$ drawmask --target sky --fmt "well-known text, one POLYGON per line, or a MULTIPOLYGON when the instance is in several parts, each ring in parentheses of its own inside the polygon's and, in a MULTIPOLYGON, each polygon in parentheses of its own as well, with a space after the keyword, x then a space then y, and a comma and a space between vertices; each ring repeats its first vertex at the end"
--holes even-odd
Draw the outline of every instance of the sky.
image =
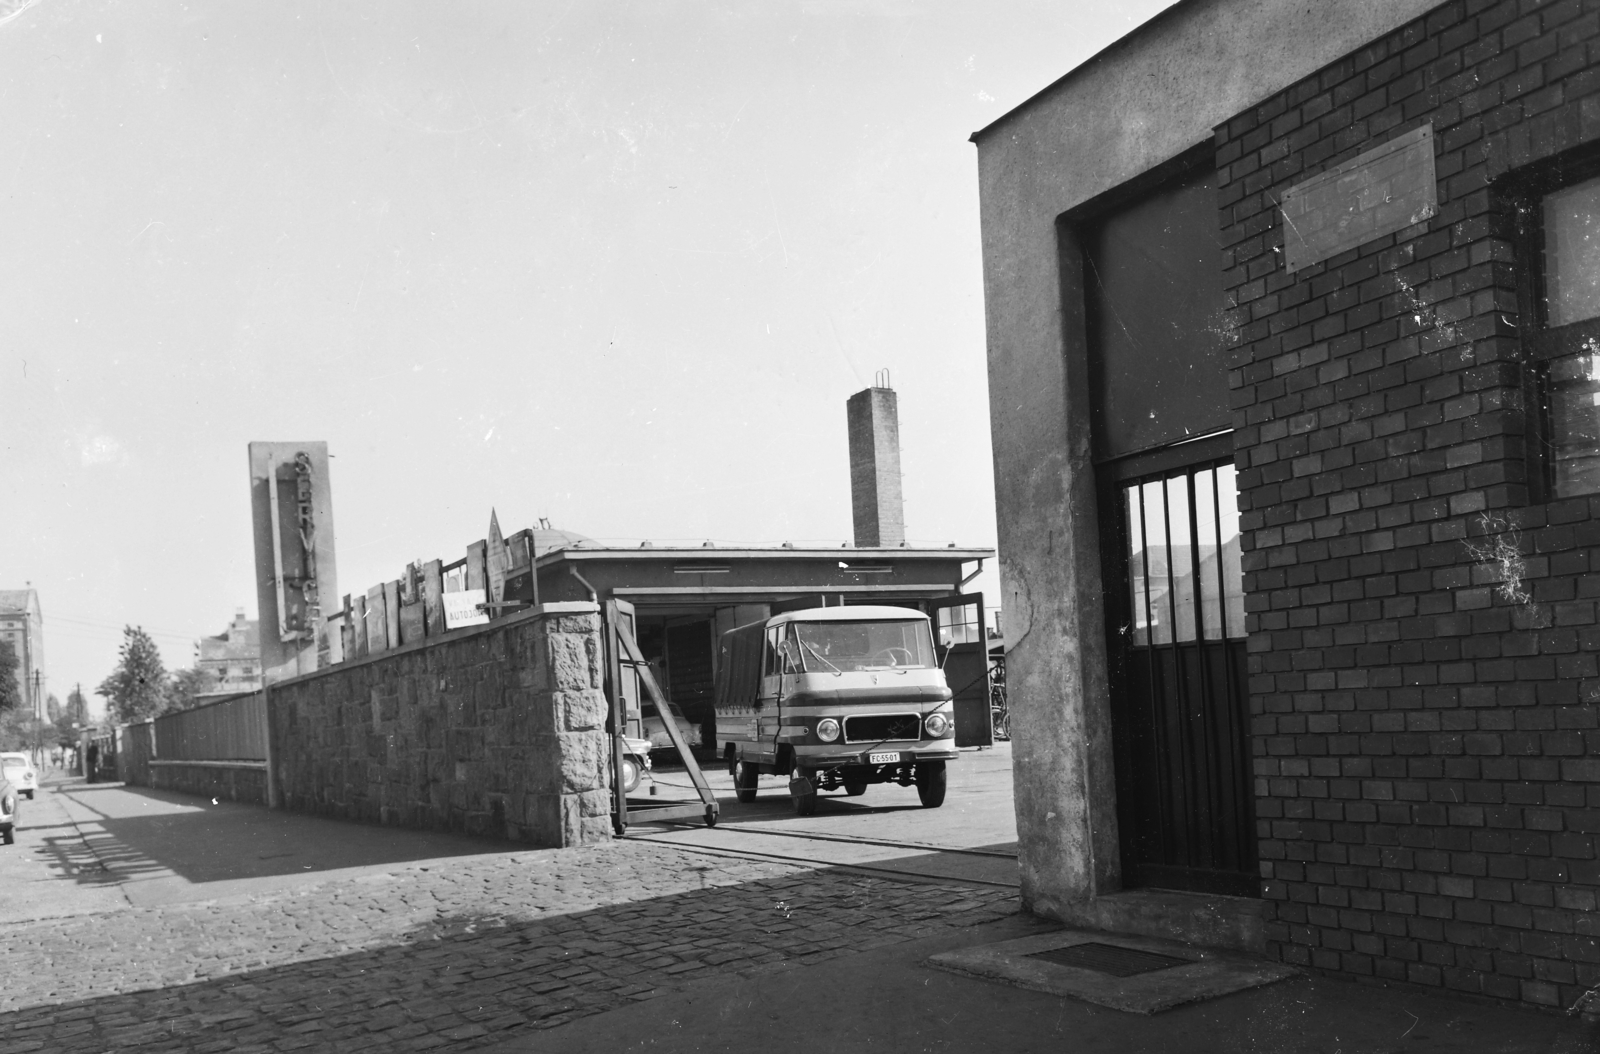
MULTIPOLYGON (((995 544, 975 150, 968 137, 1167 5, 1165 0, 1050 2, 506 2, 177 3, 166 0, 8 0, 0 10, 0 165, 6 200, 0 244, 0 588, 35 587, 43 604, 46 691, 92 690, 114 667, 124 624, 142 625, 159 642, 169 670, 191 665, 196 639, 223 632, 237 607, 256 617, 246 444, 257 439, 329 443, 340 593, 363 591, 417 559, 455 559, 486 533, 491 507, 507 534, 541 518, 604 542, 841 543, 852 534, 844 402, 886 368, 899 398, 907 535, 913 544, 995 544)), ((998 603, 992 568, 979 582, 998 603)))

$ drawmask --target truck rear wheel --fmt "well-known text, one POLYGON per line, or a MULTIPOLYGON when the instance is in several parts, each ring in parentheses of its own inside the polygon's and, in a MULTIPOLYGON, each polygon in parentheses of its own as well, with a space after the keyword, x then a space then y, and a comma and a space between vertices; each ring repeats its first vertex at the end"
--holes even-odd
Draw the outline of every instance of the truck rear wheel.
POLYGON ((924 807, 933 808, 939 807, 945 799, 947 784, 947 775, 945 762, 937 761, 918 764, 915 771, 915 780, 920 802, 924 807))
POLYGON ((863 779, 858 779, 847 778, 843 781, 843 785, 848 796, 860 796, 865 793, 869 784, 867 780, 863 779))
POLYGON ((756 765, 746 761, 736 761, 734 765, 734 781, 737 800, 742 803, 753 802, 756 798, 759 772, 756 765))

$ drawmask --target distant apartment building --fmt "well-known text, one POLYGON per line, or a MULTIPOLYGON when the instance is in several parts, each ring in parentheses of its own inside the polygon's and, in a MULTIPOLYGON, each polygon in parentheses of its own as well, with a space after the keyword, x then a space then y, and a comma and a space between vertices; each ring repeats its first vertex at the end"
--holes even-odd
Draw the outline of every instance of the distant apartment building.
POLYGON ((18 590, 0 590, 0 639, 9 642, 18 659, 17 675, 23 706, 31 713, 39 703, 35 695, 42 697, 43 686, 42 631, 42 613, 36 590, 27 588, 18 590))
POLYGON ((247 619, 243 608, 238 608, 232 621, 223 634, 203 638, 197 642, 196 668, 213 675, 213 679, 200 699, 257 691, 262 686, 259 626, 258 621, 247 619))

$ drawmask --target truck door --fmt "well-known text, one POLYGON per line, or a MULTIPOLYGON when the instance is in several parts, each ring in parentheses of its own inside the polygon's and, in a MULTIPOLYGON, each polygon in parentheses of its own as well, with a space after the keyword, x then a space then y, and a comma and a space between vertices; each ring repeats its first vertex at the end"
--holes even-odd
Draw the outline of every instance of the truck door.
POLYGON ((958 747, 992 745, 989 666, 986 622, 982 593, 973 593, 932 601, 929 605, 935 639, 946 680, 953 693, 956 743, 958 747))
POLYGON ((782 681, 781 659, 778 648, 785 626, 768 626, 765 632, 761 685, 755 722, 755 747, 762 761, 771 762, 776 758, 776 738, 782 723, 780 708, 782 681))

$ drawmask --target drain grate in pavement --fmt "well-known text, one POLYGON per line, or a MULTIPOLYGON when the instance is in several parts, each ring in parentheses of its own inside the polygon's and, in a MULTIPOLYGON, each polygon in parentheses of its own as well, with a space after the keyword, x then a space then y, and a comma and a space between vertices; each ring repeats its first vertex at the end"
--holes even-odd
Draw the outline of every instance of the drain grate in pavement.
POLYGON ((1293 968, 1215 949, 1198 948, 1166 940, 1129 936, 1108 939, 1106 934, 1087 931, 1063 930, 987 945, 970 946, 934 955, 927 964, 939 969, 1080 1000, 1127 1012, 1151 1015, 1173 1007, 1277 982, 1296 973, 1293 968))
POLYGON ((1058 965, 1095 971, 1117 977, 1128 977, 1187 964, 1189 960, 1131 948, 1091 942, 1087 942, 1061 947, 1055 947, 1031 954, 1027 958, 1043 960, 1058 965))

